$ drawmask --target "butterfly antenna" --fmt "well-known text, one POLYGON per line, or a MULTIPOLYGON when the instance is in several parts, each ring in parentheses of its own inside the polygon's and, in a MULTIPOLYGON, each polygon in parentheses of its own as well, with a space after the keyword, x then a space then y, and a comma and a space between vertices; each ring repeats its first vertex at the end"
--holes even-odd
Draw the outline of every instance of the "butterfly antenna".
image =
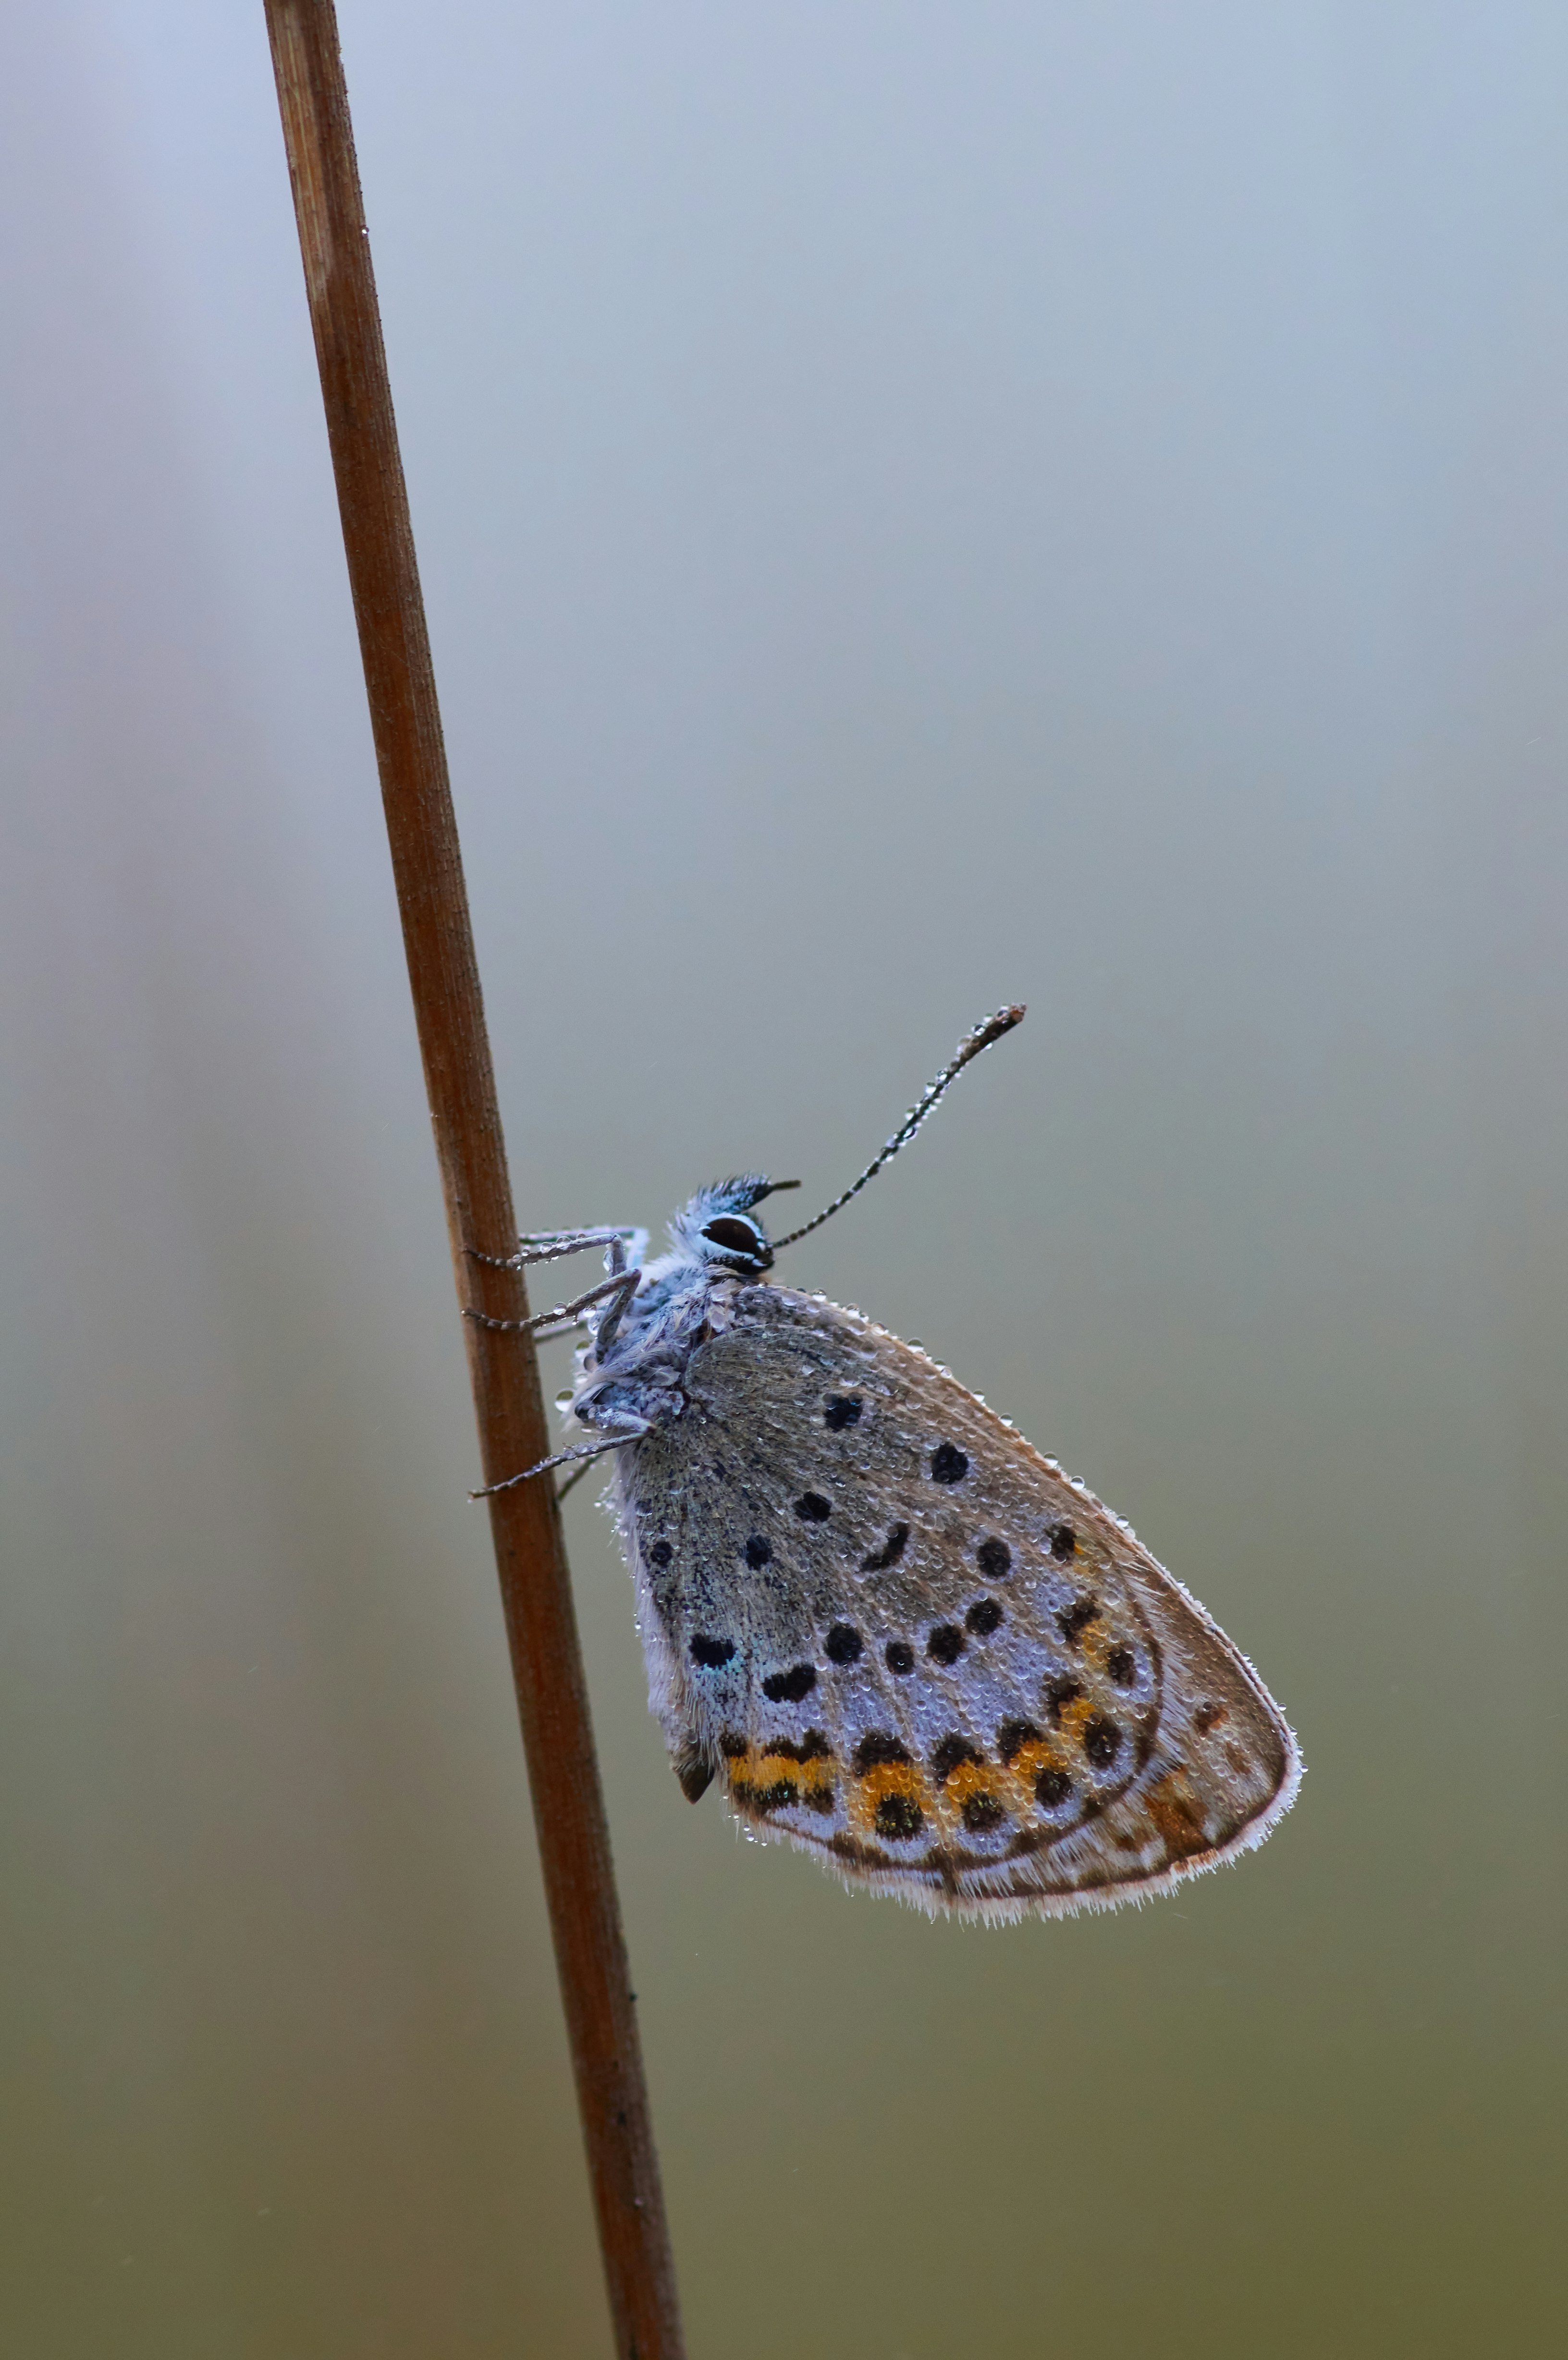
POLYGON ((772 1242, 776 1252, 814 1231, 852 1200, 920 1129, 953 1080, 981 1053, 1019 1023, 1027 1011, 1022 1004, 1003 1008, 978 1026, 964 1039, 953 1059, 931 1083, 902 1124, 853 1184, 805 1225, 772 1242))

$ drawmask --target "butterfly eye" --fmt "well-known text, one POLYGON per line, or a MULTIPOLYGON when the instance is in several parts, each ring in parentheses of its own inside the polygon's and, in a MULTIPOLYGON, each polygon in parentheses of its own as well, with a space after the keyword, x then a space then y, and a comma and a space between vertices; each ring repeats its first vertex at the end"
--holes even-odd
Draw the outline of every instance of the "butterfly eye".
POLYGON ((720 1217, 706 1225, 702 1234, 708 1240, 727 1252, 738 1253, 752 1259, 758 1258, 760 1244, 759 1234, 750 1224, 732 1217, 720 1217))

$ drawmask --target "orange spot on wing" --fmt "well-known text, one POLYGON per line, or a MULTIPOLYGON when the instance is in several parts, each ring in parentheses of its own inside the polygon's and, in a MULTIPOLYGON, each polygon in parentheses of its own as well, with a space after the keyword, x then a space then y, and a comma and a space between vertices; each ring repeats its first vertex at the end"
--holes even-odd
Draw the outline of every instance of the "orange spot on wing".
POLYGON ((932 1808, 930 1788, 918 1765, 912 1763, 883 1763, 873 1765, 856 1777, 852 1791, 854 1818, 865 1833, 875 1835, 877 1808, 888 1797, 905 1799, 925 1813, 932 1808))
POLYGON ((1002 1775, 1012 1782, 1016 1808, 1026 1811, 1032 1808, 1035 1800, 1035 1785, 1042 1772, 1051 1769, 1071 1776, 1071 1770, 1062 1747, 1043 1736, 1027 1742, 1018 1751, 1002 1775))
POLYGON ((1185 1773, 1176 1769, 1159 1780, 1142 1798, 1142 1807, 1173 1860, 1186 1858, 1212 1848, 1212 1841, 1204 1824, 1202 1809, 1185 1773))
POLYGON ((946 1834, 964 1838, 1000 1824, 1002 1816, 1018 1813, 1012 1772, 996 1764, 964 1762, 953 1766, 938 1789, 937 1810, 946 1834), (965 1807, 972 1804, 991 1806, 992 1809, 972 1824, 964 1822, 965 1807))
POLYGON ((1061 1709, 1058 1725, 1069 1745, 1075 1748, 1081 1745, 1085 1726, 1096 1709, 1093 1699, 1086 1694, 1074 1699, 1061 1709))
POLYGON ((994 1794, 1006 1775, 990 1765, 966 1762, 958 1765, 949 1774, 942 1789, 943 1799, 961 1810, 964 1804, 975 1796, 994 1794))
POLYGON ((763 1817, 776 1810, 801 1807, 819 1812, 831 1809, 834 1797, 834 1764, 831 1756, 818 1756, 803 1764, 791 1755, 748 1746, 743 1754, 728 1755, 725 1764, 731 1799, 737 1810, 763 1817))

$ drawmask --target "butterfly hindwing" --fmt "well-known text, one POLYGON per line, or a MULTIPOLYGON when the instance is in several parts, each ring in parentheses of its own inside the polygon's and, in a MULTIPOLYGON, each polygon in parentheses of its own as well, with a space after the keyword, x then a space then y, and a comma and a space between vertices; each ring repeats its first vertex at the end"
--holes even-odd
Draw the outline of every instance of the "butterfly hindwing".
POLYGON ((1290 1730, 1242 1657, 1117 1520, 920 1351, 842 1307, 780 1287, 737 1288, 727 1325, 690 1356, 683 1413, 621 1454, 615 1495, 636 1577, 651 1696, 689 1795, 722 1772, 731 1805, 755 1831, 810 1848, 844 1876, 935 1908, 1001 1917, 1105 1905, 1149 1892, 1259 1840, 1290 1799, 1299 1773, 1290 1730))

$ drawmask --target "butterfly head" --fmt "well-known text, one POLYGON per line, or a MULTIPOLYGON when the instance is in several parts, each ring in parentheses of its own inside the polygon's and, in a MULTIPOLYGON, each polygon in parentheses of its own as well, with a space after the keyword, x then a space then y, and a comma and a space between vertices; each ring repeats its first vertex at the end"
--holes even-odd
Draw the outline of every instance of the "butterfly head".
POLYGON ((757 1276, 773 1265, 773 1249, 753 1208, 771 1193, 800 1185, 796 1181, 774 1182, 759 1175, 739 1175, 700 1190, 670 1222, 670 1234, 678 1252, 687 1258, 750 1276, 757 1276))

